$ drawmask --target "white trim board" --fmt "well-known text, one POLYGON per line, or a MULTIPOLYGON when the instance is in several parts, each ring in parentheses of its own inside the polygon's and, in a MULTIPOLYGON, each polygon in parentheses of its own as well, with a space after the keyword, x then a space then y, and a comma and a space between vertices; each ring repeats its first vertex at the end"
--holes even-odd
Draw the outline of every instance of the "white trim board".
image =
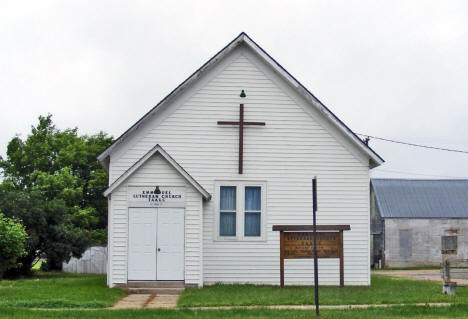
POLYGON ((112 192, 137 170, 148 160, 154 155, 158 153, 170 164, 202 195, 205 200, 211 200, 211 194, 206 191, 193 177, 189 174, 158 144, 149 151, 124 173, 111 185, 105 190, 103 194, 105 197, 109 196, 112 192))

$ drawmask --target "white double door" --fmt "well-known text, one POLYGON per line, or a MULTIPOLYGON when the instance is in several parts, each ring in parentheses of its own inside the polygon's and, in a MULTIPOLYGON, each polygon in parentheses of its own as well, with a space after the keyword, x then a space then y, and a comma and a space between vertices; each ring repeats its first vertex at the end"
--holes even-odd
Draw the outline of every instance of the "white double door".
POLYGON ((184 280, 184 208, 129 208, 129 233, 128 266, 128 280, 184 280))

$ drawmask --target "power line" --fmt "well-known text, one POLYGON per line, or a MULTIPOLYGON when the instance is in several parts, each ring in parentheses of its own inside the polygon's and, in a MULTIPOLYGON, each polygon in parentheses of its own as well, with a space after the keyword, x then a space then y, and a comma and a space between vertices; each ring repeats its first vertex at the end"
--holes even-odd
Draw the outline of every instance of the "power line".
POLYGON ((434 177, 439 177, 457 179, 468 179, 468 177, 450 176, 444 175, 426 174, 418 173, 408 172, 393 170, 383 169, 379 168, 375 168, 375 170, 381 172, 385 172, 401 174, 417 175, 421 176, 434 177))
POLYGON ((468 154, 468 151, 453 149, 439 147, 424 145, 395 140, 379 137, 369 135, 365 134, 355 133, 357 135, 384 141, 401 144, 411 146, 423 148, 432 149, 436 150, 452 152, 468 154))

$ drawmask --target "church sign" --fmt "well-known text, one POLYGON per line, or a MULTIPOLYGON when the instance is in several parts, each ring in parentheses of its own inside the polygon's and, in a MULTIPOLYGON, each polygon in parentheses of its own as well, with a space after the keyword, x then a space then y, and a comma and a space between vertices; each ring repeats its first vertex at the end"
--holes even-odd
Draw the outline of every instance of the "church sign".
POLYGON ((127 199, 129 207, 185 207, 185 191, 184 187, 170 186, 160 186, 156 185, 154 186, 128 186, 127 191, 127 199))
MULTIPOLYGON (((286 259, 309 258, 314 258, 313 232, 285 232, 283 236, 283 257, 286 259)), ((340 258, 340 233, 338 232, 317 232, 317 252, 318 258, 340 258)))
MULTIPOLYGON (((314 258, 314 238, 312 225, 274 225, 272 231, 280 231, 280 281, 281 287, 284 287, 284 259, 297 259, 314 258)), ((339 259, 340 277, 340 286, 344 286, 344 268, 343 245, 343 231, 350 230, 350 225, 316 225, 317 235, 317 258, 335 258, 339 259)))

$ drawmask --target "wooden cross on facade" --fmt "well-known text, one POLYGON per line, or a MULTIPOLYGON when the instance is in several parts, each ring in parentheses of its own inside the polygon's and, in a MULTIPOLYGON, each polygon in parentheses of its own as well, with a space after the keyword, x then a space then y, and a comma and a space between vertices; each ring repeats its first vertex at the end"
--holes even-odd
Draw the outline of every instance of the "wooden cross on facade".
POLYGON ((243 174, 243 142, 244 126, 265 126, 265 122, 245 122, 244 119, 244 104, 240 104, 239 119, 239 121, 218 121, 217 124, 220 125, 238 125, 239 127, 239 152, 238 150, 239 159, 238 170, 239 174, 243 174))

